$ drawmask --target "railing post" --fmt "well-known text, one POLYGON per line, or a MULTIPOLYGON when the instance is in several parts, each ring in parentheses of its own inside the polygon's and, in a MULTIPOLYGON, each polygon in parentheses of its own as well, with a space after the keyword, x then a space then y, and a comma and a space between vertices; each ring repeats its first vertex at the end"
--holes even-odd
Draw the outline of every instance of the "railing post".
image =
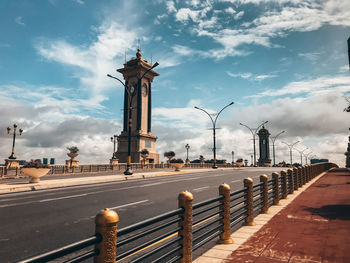
POLYGON ((274 205, 279 205, 280 198, 279 189, 279 174, 277 172, 273 172, 275 173, 272 173, 272 177, 273 177, 275 183, 274 186, 275 187, 274 192, 274 199, 273 201, 274 205))
POLYGON ((261 212, 266 214, 269 213, 268 210, 268 176, 264 174, 262 175, 260 175, 260 182, 262 182, 263 183, 262 188, 261 194, 261 198, 263 201, 263 205, 261 209, 261 212))
POLYGON ((181 238, 179 242, 181 248, 179 252, 182 256, 181 260, 179 261, 182 263, 191 263, 192 261, 192 207, 193 197, 192 193, 188 192, 189 191, 184 191, 179 194, 178 199, 178 204, 179 208, 183 208, 184 210, 182 214, 179 216, 183 219, 179 222, 179 226, 182 228, 179 232, 179 236, 183 237, 181 238))
POLYGON ((288 192, 287 187, 287 172, 284 170, 283 170, 279 173, 281 173, 282 185, 282 197, 283 199, 287 199, 288 192))
POLYGON ((16 177, 19 177, 19 167, 16 167, 16 177))
POLYGON ((221 184, 219 187, 219 195, 221 195, 225 198, 220 201, 220 210, 222 210, 219 215, 223 218, 221 220, 222 226, 222 230, 224 232, 220 234, 220 238, 219 243, 222 244, 231 244, 234 242, 233 241, 231 237, 231 232, 230 211, 230 186, 226 184, 221 184))
POLYGON ((253 201, 253 180, 249 177, 244 179, 244 186, 247 190, 247 194, 245 203, 247 206, 247 216, 245 220, 246 225, 251 226, 257 225, 256 224, 254 221, 253 201))
POLYGON ((91 174, 92 170, 92 165, 90 165, 89 167, 89 171, 91 174))
POLYGON ((117 223, 119 222, 119 218, 118 214, 114 211, 106 208, 102 210, 96 215, 95 220, 95 226, 96 228, 95 233, 101 236, 101 242, 95 245, 95 249, 99 251, 98 255, 94 257, 94 263, 114 263, 116 260, 117 231, 117 223))
POLYGON ((298 188, 302 187, 302 167, 299 166, 297 169, 298 169, 298 188))
POLYGON ((298 168, 294 167, 293 166, 294 180, 294 190, 297 191, 299 187, 299 172, 298 168))
POLYGON ((294 192, 294 182, 293 173, 293 169, 288 169, 287 171, 288 177, 290 184, 290 192, 288 193, 293 194, 294 192))
POLYGON ((3 178, 5 174, 5 168, 3 165, 1 168, 1 177, 3 178))
POLYGON ((303 177, 302 175, 301 179, 301 185, 304 185, 306 182, 306 169, 305 165, 301 167, 303 177))

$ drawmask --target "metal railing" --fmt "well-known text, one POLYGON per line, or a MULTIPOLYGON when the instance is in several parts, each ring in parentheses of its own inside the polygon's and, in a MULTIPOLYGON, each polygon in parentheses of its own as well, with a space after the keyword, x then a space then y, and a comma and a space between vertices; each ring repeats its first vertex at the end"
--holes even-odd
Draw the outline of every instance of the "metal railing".
MULTIPOLYGON (((78 166, 60 165, 50 165, 50 170, 47 175, 61 175, 82 174, 105 173, 109 173, 119 171, 125 171, 126 167, 126 163, 119 163, 117 164, 83 164, 78 166)), ((167 163, 156 164, 152 164, 132 163, 130 168, 135 171, 139 170, 162 169, 167 169, 172 168, 171 164, 167 163)), ((4 166, 0 166, 0 178, 9 177, 17 177, 25 175, 21 171, 21 166, 17 167, 13 169, 8 169, 4 166)), ((212 163, 206 163, 202 164, 198 163, 192 163, 188 164, 184 164, 184 168, 200 169, 207 168, 212 168, 212 163)), ((232 167, 232 164, 217 164, 218 168, 223 168, 232 167)))
POLYGON ((218 239, 218 243, 227 244, 233 243, 231 236, 231 229, 243 225, 255 225, 253 217, 260 213, 267 213, 270 206, 278 204, 280 199, 284 198, 294 190, 294 182, 301 182, 300 187, 321 173, 337 166, 331 163, 322 163, 302 167, 302 172, 295 168, 272 174, 271 180, 265 175, 260 175, 260 182, 254 185, 251 177, 243 180, 244 188, 233 192, 226 183, 219 186, 219 196, 196 204, 192 205, 193 195, 186 191, 179 194, 178 199, 178 209, 148 219, 121 229, 117 231, 118 215, 113 210, 105 209, 98 213, 95 220, 96 226, 94 236, 34 257, 19 262, 23 263, 44 262, 60 259, 64 262, 81 262, 93 257, 95 262, 101 263, 116 262, 179 262, 192 262, 192 252, 214 239, 218 239))

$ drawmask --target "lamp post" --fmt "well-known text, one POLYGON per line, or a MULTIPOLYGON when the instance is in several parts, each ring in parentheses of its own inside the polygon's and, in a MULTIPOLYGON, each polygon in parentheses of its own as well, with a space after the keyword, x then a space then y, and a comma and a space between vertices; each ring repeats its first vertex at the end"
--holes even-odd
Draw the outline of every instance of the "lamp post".
POLYGON ((234 163, 234 151, 231 152, 232 156, 232 166, 234 163))
MULTIPOLYGON (((135 93, 135 89, 132 85, 130 88, 122 81, 118 78, 109 74, 106 75, 109 77, 117 80, 124 86, 126 93, 127 91, 128 99, 128 154, 126 170, 124 172, 125 175, 132 175, 133 173, 131 167, 131 139, 132 119, 132 103, 135 93)), ((158 61, 157 63, 154 63, 152 67, 147 70, 138 80, 142 80, 143 77, 151 70, 159 65, 158 61)), ((137 82, 140 83, 140 81, 137 82)))
POLYGON ((291 167, 293 165, 292 158, 292 150, 295 144, 296 144, 300 141, 297 141, 291 144, 285 143, 287 142, 281 142, 285 144, 289 147, 290 153, 290 161, 291 167))
POLYGON ((254 156, 254 166, 256 166, 256 152, 255 139, 256 131, 262 126, 268 122, 269 121, 266 121, 262 123, 255 129, 253 129, 244 124, 241 123, 239 124, 249 129, 252 134, 253 138, 253 142, 254 156))
POLYGON ((275 159, 275 142, 278 136, 285 132, 286 131, 281 131, 281 132, 276 135, 277 136, 271 137, 271 139, 273 147, 273 166, 276 166, 275 159))
MULTIPOLYGON (((307 159, 308 161, 308 157, 312 152, 313 151, 308 152, 310 153, 304 154, 305 159, 305 163, 308 164, 307 159)), ((314 155, 313 154, 313 156, 314 156, 314 155)))
POLYGON ((15 144, 16 136, 21 136, 23 131, 22 129, 19 129, 19 133, 16 132, 17 126, 17 124, 13 124, 13 131, 11 134, 11 127, 7 127, 7 132, 9 135, 13 135, 13 136, 12 152, 11 155, 7 158, 10 159, 16 159, 15 155, 14 154, 15 148, 15 144))
POLYGON ((116 159, 116 140, 118 136, 116 134, 114 135, 111 137, 110 136, 111 142, 112 142, 114 146, 113 148, 113 152, 112 159, 116 159))
MULTIPOLYGON (((308 149, 308 147, 305 148, 305 149, 301 151, 301 150, 296 149, 299 153, 300 154, 301 166, 303 165, 302 157, 304 152, 304 151, 308 149)), ((307 160, 306 163, 307 165, 307 160)))
POLYGON ((189 144, 186 144, 185 147, 187 152, 186 163, 189 163, 188 155, 188 151, 190 147, 189 144))
POLYGON ((213 148, 214 162, 212 168, 214 169, 218 168, 216 164, 216 122, 218 118, 218 117, 223 110, 228 107, 234 104, 234 102, 231 102, 220 110, 217 114, 212 114, 212 115, 216 116, 214 120, 211 115, 206 111, 203 109, 196 106, 194 108, 202 111, 206 113, 209 117, 213 125, 213 148))

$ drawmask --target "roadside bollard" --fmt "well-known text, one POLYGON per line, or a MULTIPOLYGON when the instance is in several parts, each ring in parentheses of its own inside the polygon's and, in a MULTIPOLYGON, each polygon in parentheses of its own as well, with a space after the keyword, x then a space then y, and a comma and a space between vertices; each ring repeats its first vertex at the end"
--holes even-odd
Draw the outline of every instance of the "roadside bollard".
POLYGON ((298 184, 298 188, 302 187, 302 182, 301 184, 302 180, 302 167, 298 167, 297 170, 298 168, 298 182, 297 180, 298 184))
POLYGON ((293 166, 294 181, 294 190, 297 191, 299 187, 299 182, 298 184, 299 180, 299 173, 298 168, 294 167, 293 166))
POLYGON ((179 226, 182 228, 179 232, 179 236, 183 237, 180 239, 179 244, 182 248, 178 252, 183 256, 180 260, 181 263, 191 263, 192 261, 192 209, 192 203, 194 198, 192 194, 193 193, 187 192, 189 191, 184 191, 179 194, 178 199, 178 204, 179 208, 183 208, 184 210, 182 214, 179 216, 183 219, 179 222, 179 226))
POLYGON ((263 205, 261 209, 261 212, 266 214, 269 213, 268 210, 268 176, 264 174, 262 175, 260 175, 260 182, 262 182, 263 183, 262 188, 261 194, 261 198, 263 201, 263 205))
POLYGON ((294 184, 293 173, 293 169, 288 169, 287 172, 289 182, 289 186, 290 190, 289 189, 289 194, 293 194, 294 192, 294 184))
POLYGON ((280 196, 279 191, 279 174, 277 172, 273 172, 275 173, 272 173, 272 177, 273 177, 275 183, 274 186, 274 199, 273 201, 274 205, 279 205, 280 196))
POLYGON ((90 165, 89 167, 89 171, 91 174, 92 170, 92 165, 90 165))
POLYGON ((307 182, 308 182, 311 180, 310 176, 311 178, 311 165, 307 165, 307 182))
POLYGON ((287 199, 288 192, 287 185, 287 172, 284 170, 283 170, 279 173, 281 173, 282 185, 282 197, 283 199, 287 199))
POLYGON ((98 255, 94 257, 94 263, 114 263, 116 259, 117 230, 117 223, 119 222, 119 218, 118 214, 114 211, 107 208, 102 210, 97 214, 95 218, 95 222, 96 228, 95 233, 100 235, 102 240, 99 244, 95 244, 95 248, 99 251, 98 255))
POLYGON ((302 177, 301 184, 304 185, 305 185, 306 181, 306 166, 302 166, 301 169, 302 167, 302 177))
POLYGON ((219 243, 222 244, 232 244, 233 242, 232 238, 231 237, 231 232, 230 211, 230 190, 231 190, 229 185, 224 183, 219 186, 219 195, 225 196, 224 197, 224 199, 220 200, 220 211, 221 209, 220 216, 222 217, 221 221, 222 225, 222 231, 223 231, 220 235, 219 243))
POLYGON ((3 178, 5 174, 5 168, 3 165, 1 168, 1 177, 3 178))
POLYGON ((245 224, 249 226, 255 226, 256 224, 254 221, 253 201, 253 181, 250 177, 244 179, 244 187, 247 188, 246 192, 247 194, 245 203, 247 206, 247 216, 245 220, 245 224))
POLYGON ((16 167, 16 177, 19 177, 19 173, 20 173, 19 167, 16 167))

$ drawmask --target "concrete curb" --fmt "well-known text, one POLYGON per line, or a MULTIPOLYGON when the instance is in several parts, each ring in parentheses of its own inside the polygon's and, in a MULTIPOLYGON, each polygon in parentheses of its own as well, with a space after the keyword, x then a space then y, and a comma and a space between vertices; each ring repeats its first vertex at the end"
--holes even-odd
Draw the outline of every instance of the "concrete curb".
MULTIPOLYGON (((131 176, 120 175, 108 175, 104 176, 92 177, 65 178, 49 180, 44 180, 38 183, 21 183, 22 185, 17 184, 12 182, 8 183, 0 184, 0 194, 16 193, 58 188, 70 187, 71 186, 90 185, 104 183, 115 182, 129 180, 142 179, 156 177, 173 175, 177 175, 189 173, 195 173, 213 171, 213 169, 209 168, 202 169, 196 169, 182 170, 178 172, 172 171, 147 172, 137 173, 131 176)), ((228 169, 233 169, 231 168, 219 168, 219 170, 228 169)))

